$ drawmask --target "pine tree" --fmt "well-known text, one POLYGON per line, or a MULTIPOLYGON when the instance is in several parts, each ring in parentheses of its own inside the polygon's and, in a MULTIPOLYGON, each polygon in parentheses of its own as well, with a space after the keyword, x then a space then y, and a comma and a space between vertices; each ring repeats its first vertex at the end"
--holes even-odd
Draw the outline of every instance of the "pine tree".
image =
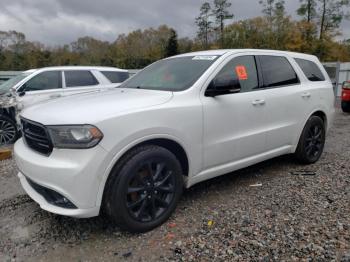
POLYGON ((211 16, 212 16, 210 3, 206 2, 204 3, 203 3, 200 9, 200 15, 196 18, 196 22, 195 22, 198 27, 197 37, 202 40, 205 49, 207 49, 209 45, 209 34, 211 33, 212 29, 212 25, 211 16))
POLYGON ((171 29, 170 36, 167 43, 166 50, 166 57, 173 56, 178 54, 178 43, 177 34, 175 30, 173 29, 171 29))
POLYGON ((231 7, 232 4, 226 0, 214 0, 214 8, 213 13, 215 17, 218 28, 220 35, 220 40, 222 49, 224 46, 224 29, 225 23, 224 25, 225 20, 233 19, 234 15, 228 11, 228 8, 231 7))
POLYGON ((317 5, 316 0, 300 0, 301 5, 297 10, 297 14, 302 17, 309 23, 313 21, 317 14, 316 9, 317 5))

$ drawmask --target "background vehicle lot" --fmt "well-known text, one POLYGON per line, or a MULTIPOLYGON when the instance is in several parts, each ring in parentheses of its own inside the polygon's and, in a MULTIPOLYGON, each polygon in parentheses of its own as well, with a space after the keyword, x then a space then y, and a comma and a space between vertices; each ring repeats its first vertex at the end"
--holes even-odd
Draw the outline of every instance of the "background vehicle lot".
POLYGON ((189 260, 214 260, 236 258, 242 260, 261 258, 295 260, 315 257, 326 260, 334 259, 346 261, 350 259, 350 173, 350 138, 350 115, 342 113, 338 109, 334 125, 328 136, 324 153, 319 162, 310 166, 297 165, 290 157, 282 157, 197 185, 186 191, 175 213, 167 223, 147 234, 133 235, 122 232, 101 218, 79 220, 51 214, 42 210, 21 190, 13 161, 5 161, 0 163, 0 261, 13 258, 20 260, 72 260, 121 259, 150 261, 151 259, 160 260, 178 260, 182 258, 189 260), (316 174, 307 176, 290 174, 298 171, 309 171, 316 174), (260 183, 263 186, 251 187, 260 183))

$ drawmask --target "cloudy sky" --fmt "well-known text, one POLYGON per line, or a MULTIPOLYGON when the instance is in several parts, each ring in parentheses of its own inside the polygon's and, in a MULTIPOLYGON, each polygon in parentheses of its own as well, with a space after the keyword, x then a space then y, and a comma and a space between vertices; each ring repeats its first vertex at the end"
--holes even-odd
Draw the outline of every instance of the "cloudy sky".
MULTIPOLYGON (((114 41, 118 34, 126 33, 139 28, 156 27, 162 24, 166 24, 175 28, 178 32, 180 36, 194 36, 196 29, 194 23, 194 18, 198 15, 200 6, 205 0, 126 0, 33 0, 0 0, 0 31, 15 30, 25 33, 28 39, 32 41, 38 41, 50 45, 69 43, 81 36, 91 36, 103 40, 114 41)), ((234 20, 245 19, 261 15, 261 6, 258 4, 259 0, 231 0, 232 4, 231 10, 235 15, 234 20)), ((288 13, 294 16, 297 8, 299 4, 299 0, 286 0, 286 8, 288 13)), ((342 26, 344 37, 350 38, 350 22, 345 22, 342 26)))

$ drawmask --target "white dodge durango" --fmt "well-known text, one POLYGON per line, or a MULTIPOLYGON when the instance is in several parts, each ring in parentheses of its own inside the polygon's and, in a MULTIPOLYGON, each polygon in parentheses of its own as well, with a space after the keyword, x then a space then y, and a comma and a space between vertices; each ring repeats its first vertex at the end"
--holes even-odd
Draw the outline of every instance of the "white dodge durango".
POLYGON ((215 50, 184 54, 159 61, 149 66, 114 90, 55 100, 28 108, 21 113, 23 137, 15 145, 15 158, 20 171, 18 175, 24 189, 43 209, 58 214, 75 217, 96 217, 102 210, 123 229, 135 232, 143 232, 151 229, 166 221, 174 210, 183 190, 199 182, 284 154, 293 154, 301 162, 307 164, 316 162, 322 154, 326 133, 332 121, 334 112, 334 96, 331 82, 324 69, 316 57, 299 53, 265 50, 215 50))

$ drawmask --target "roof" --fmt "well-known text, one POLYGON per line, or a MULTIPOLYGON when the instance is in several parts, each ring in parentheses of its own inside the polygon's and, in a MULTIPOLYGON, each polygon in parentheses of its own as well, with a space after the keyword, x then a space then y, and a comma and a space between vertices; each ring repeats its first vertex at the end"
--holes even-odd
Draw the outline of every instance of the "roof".
POLYGON ((93 66, 92 66, 55 66, 51 67, 46 67, 35 69, 28 70, 25 72, 30 73, 31 73, 37 70, 45 71, 48 70, 87 70, 112 71, 124 72, 128 72, 127 70, 121 69, 114 67, 93 66))
POLYGON ((231 54, 243 52, 258 52, 275 54, 288 55, 294 57, 307 57, 311 58, 311 57, 315 58, 315 56, 307 54, 300 53, 294 52, 277 50, 259 49, 219 49, 215 50, 210 50, 193 52, 179 55, 176 57, 189 56, 220 56, 229 53, 231 54))

